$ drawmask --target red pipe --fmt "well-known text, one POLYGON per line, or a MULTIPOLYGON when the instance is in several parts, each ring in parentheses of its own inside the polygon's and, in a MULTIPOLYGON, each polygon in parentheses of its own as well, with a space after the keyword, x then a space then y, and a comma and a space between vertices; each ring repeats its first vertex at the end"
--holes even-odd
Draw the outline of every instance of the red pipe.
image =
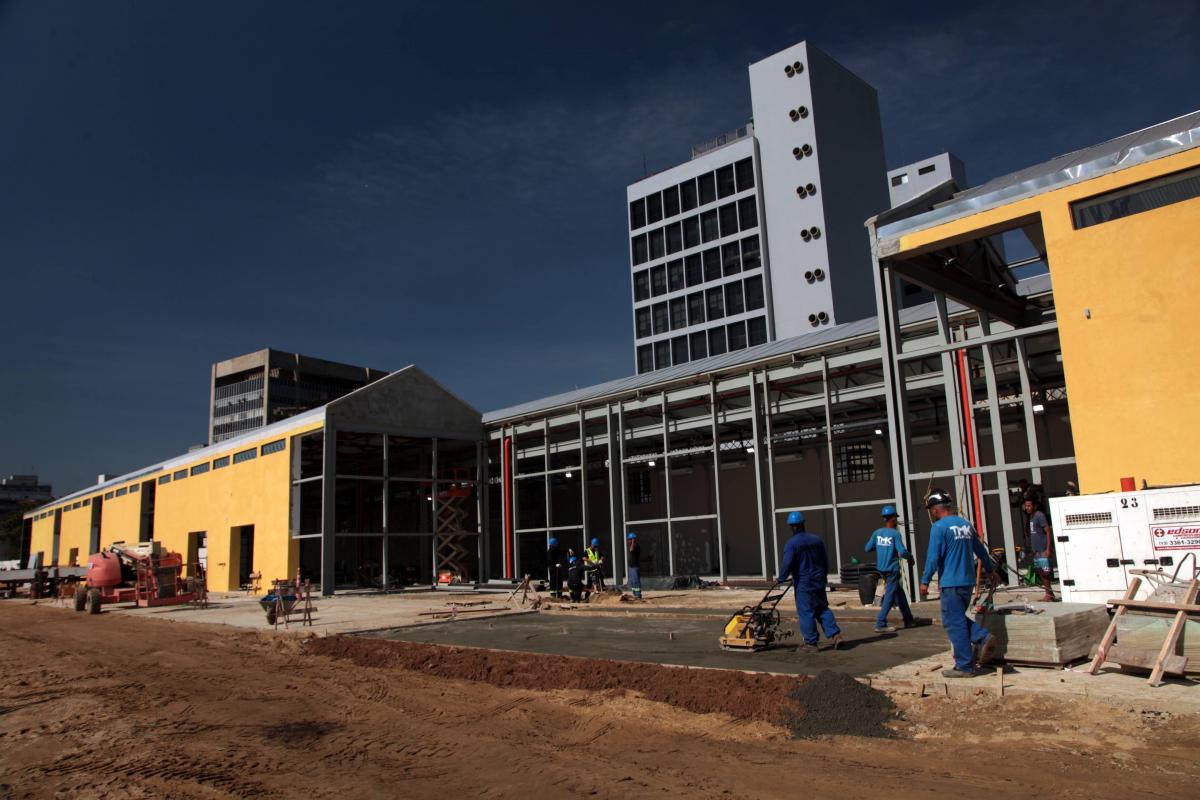
MULTIPOLYGON (((959 374, 963 407, 963 421, 966 440, 968 467, 973 468, 978 466, 978 462, 973 427, 973 402, 968 373, 965 350, 959 349, 957 353, 959 374)), ((979 537, 986 544, 984 532, 979 476, 973 473, 969 475, 972 512, 979 537)))
POLYGON ((505 565, 505 578, 514 579, 513 548, 512 499, 512 440, 509 435, 503 438, 502 469, 502 480, 504 503, 504 512, 503 519, 504 537, 503 541, 505 565))

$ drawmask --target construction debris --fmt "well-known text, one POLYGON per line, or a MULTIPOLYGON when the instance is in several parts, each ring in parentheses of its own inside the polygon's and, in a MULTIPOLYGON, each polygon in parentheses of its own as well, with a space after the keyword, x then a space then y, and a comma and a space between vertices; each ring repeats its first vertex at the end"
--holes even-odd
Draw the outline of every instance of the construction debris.
POLYGON ((886 693, 870 687, 847 674, 824 670, 811 679, 797 686, 787 694, 788 705, 781 721, 794 738, 809 739, 826 736, 847 735, 880 738, 895 738, 896 732, 888 723, 900 718, 897 707, 886 693))
POLYGON ((1084 603, 1037 603, 1028 608, 1003 606, 980 616, 978 622, 999 639, 995 658, 1011 662, 1062 666, 1086 657, 1104 632, 1109 620, 1104 605, 1084 603))

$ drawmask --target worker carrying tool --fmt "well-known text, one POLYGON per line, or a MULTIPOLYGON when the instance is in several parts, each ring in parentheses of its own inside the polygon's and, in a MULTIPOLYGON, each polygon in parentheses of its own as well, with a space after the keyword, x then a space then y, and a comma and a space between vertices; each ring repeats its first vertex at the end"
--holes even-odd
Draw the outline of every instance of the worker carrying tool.
POLYGON ((584 587, 585 573, 585 569, 584 562, 576 556, 570 556, 566 573, 567 586, 569 590, 571 602, 576 603, 582 602, 582 595, 584 587))
POLYGON ((548 576, 551 597, 557 599, 562 597, 563 572, 563 552, 558 543, 557 539, 552 537, 548 542, 547 556, 548 576))
POLYGON ((585 562, 587 582, 589 592, 597 591, 601 592, 605 590, 603 571, 604 558, 600 546, 600 541, 597 537, 590 540, 590 546, 585 549, 585 562))
POLYGON ((925 596, 934 574, 939 575, 940 607, 942 622, 953 649, 954 668, 943 670, 942 675, 949 678, 973 677, 975 672, 974 646, 979 645, 979 664, 989 661, 997 645, 996 637, 966 616, 976 582, 976 557, 992 581, 1000 580, 993 559, 971 523, 953 512, 953 499, 946 490, 936 489, 926 498, 926 506, 935 520, 931 530, 927 559, 920 586, 921 597, 925 596))
POLYGON ((829 607, 826 591, 828 572, 827 555, 823 540, 811 533, 806 532, 805 519, 800 511, 789 512, 787 523, 793 529, 793 535, 786 544, 777 583, 792 580, 800 630, 805 643, 798 650, 808 653, 818 652, 818 623, 827 638, 831 639, 834 650, 842 646, 841 631, 829 607))
POLYGON ((898 516, 895 505, 884 505, 881 511, 884 526, 874 531, 865 546, 865 552, 875 552, 878 571, 885 581, 884 596, 875 623, 875 633, 888 633, 896 631, 895 627, 888 625, 887 618, 894 603, 899 608, 905 629, 915 627, 916 623, 901 582, 900 559, 913 563, 914 558, 904 545, 902 536, 898 528, 898 516))

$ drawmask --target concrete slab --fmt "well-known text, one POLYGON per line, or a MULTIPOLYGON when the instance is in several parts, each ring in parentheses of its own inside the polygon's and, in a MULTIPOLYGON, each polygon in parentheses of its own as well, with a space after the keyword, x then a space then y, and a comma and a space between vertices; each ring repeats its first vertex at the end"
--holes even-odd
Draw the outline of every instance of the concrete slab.
POLYGON ((797 654, 797 635, 774 648, 754 653, 721 650, 718 641, 722 628, 719 622, 694 615, 668 618, 630 613, 629 617, 573 615, 563 612, 483 620, 460 620, 454 624, 362 634, 385 639, 678 665, 795 674, 814 674, 824 668, 859 676, 930 655, 945 648, 942 629, 930 626, 889 634, 875 634, 871 622, 840 621, 847 647, 834 652, 824 640, 818 654, 797 654))

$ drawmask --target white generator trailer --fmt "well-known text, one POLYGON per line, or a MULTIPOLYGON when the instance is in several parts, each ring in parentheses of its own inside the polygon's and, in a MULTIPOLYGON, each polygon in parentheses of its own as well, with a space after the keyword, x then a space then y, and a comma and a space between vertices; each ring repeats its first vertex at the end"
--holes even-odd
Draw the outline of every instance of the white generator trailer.
POLYGON ((1140 584, 1137 599, 1147 599, 1163 582, 1190 581, 1200 566, 1200 484, 1113 493, 1051 498, 1049 502, 1054 545, 1063 601, 1101 603, 1121 597, 1127 592, 1131 576, 1149 577, 1140 584))

